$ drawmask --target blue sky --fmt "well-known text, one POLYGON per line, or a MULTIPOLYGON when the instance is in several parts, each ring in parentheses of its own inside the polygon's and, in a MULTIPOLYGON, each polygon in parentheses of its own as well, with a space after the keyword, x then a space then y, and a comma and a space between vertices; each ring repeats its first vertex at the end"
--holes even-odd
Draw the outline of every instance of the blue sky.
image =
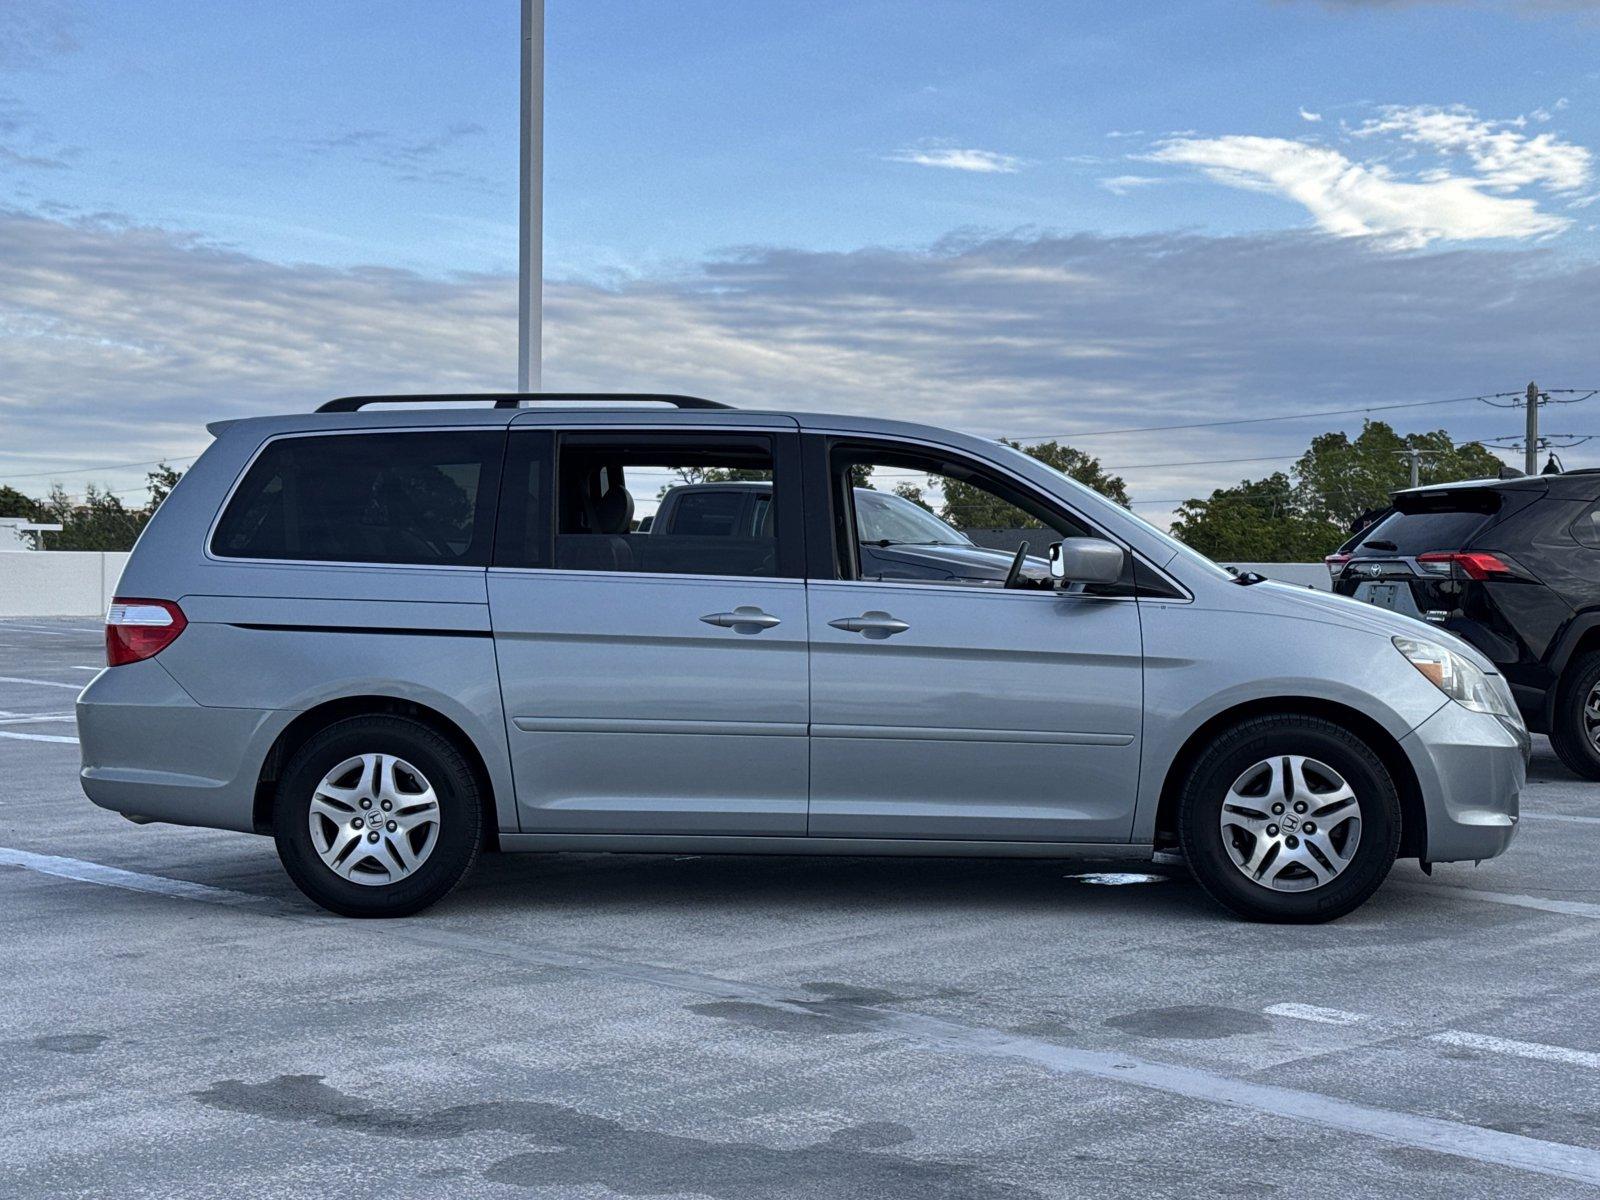
MULTIPOLYGON (((1272 0, 1173 4, 1008 2, 666 3, 549 0, 546 212, 552 384, 674 386, 811 405, 928 413, 988 434, 1106 428, 1132 405, 1160 414, 1246 413, 1299 377, 1305 407, 1334 407, 1391 386, 1425 399, 1519 386, 1535 370, 1549 386, 1600 382, 1585 322, 1540 308, 1553 295, 1584 297, 1593 279, 1600 139, 1600 12, 1573 1, 1403 3, 1272 0), (1510 289, 1517 299, 1492 347, 1476 321, 1510 289), (1058 353, 1017 352, 1050 313, 1060 320, 1058 353), (1203 299, 1203 339, 1173 340, 1175 315, 1203 299)), ((62 386, 115 387, 147 416, 151 453, 197 446, 196 418, 344 386, 500 383, 515 329, 496 325, 516 262, 517 2, 427 3, 10 0, 0 18, 0 357, 0 410, 17 413, 13 438, 0 440, 0 479, 132 458, 110 427, 68 437, 62 386), (337 292, 310 329, 295 318, 337 292), (283 306, 264 327, 249 314, 283 306)), ((1194 457, 1289 453, 1320 427, 1208 434, 1194 457)), ((1135 494, 1189 493, 1260 469, 1230 466, 1133 478, 1135 494)), ((1161 441, 1088 445, 1107 459, 1149 460, 1161 441)), ((1463 437, 1497 428, 1489 411, 1462 418, 1463 437)))

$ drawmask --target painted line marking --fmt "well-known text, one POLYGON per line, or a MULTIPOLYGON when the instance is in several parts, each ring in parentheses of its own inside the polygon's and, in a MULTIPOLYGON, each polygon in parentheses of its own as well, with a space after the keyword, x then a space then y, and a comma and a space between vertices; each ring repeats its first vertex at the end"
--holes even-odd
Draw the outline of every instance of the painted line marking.
POLYGON ((0 738, 79 745, 79 738, 70 736, 21 733, 5 730, 0 730, 0 738))
POLYGON ((1327 1025, 1348 1026, 1369 1022, 1371 1018, 1364 1014, 1300 1003, 1280 1003, 1265 1007, 1263 1011, 1267 1014, 1327 1025))
POLYGON ((1488 891, 1437 884, 1408 883, 1401 885, 1410 890, 1441 896, 1454 897, 1590 919, 1600 919, 1600 904, 1582 901, 1574 901, 1488 891))
POLYGON ((1553 1045, 1508 1039, 1456 1030, 1446 1030, 1430 1036, 1430 1040, 1438 1043, 1534 1060, 1552 1062, 1600 1070, 1600 1053, 1553 1045))
POLYGON ((5 712, 0 714, 0 724, 19 724, 75 721, 75 713, 24 714, 5 712))
MULTIPOLYGON (((1209 1071, 1140 1059, 1130 1055, 1065 1046, 1000 1030, 869 1005, 839 1003, 829 1011, 837 1019, 858 1019, 862 1033, 897 1033, 926 1048, 976 1056, 1030 1062, 1054 1074, 1090 1076, 1165 1094, 1294 1119, 1379 1140, 1548 1176, 1600 1185, 1600 1151, 1452 1121, 1367 1105, 1309 1092, 1233 1078, 1209 1071)), ((566 969, 695 994, 750 1002, 799 1013, 810 1011, 792 998, 792 989, 715 977, 688 970, 523 945, 446 928, 388 923, 372 927, 373 936, 441 949, 467 951, 506 961, 566 969)), ((328 925, 345 923, 305 914, 263 897, 80 861, 0 847, 0 862, 62 878, 236 907, 252 905, 263 915, 328 925)))
POLYGON ((0 864, 21 867, 39 873, 83 882, 226 905, 267 903, 266 898, 201 884, 141 873, 65 857, 41 854, 0 846, 0 864))
POLYGON ((21 630, 66 636, 72 633, 90 633, 103 634, 104 626, 97 628, 61 626, 44 626, 33 624, 22 624, 11 621, 4 621, 0 623, 0 628, 21 630))
POLYGON ((0 676, 0 683, 21 684, 62 688, 78 691, 84 690, 80 685, 68 682, 51 681, 28 678, 0 676))
POLYGON ((97 672, 105 668, 101 666, 74 665, 69 669, 84 671, 97 672))
POLYGON ((1600 817, 1549 813, 1541 813, 1522 811, 1521 820, 1534 820, 1557 821, 1590 824, 1600 824, 1600 817))

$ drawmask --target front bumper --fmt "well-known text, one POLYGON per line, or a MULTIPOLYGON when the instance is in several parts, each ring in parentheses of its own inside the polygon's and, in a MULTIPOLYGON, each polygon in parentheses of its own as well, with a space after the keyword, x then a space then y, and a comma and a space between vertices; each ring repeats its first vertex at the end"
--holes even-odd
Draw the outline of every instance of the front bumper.
POLYGON ((1525 782, 1531 743, 1525 730, 1513 730, 1496 717, 1471 711, 1453 702, 1446 705, 1401 741, 1419 780, 1427 818, 1426 845, 1420 857, 1424 863, 1487 859, 1503 853, 1514 835, 1519 816, 1519 796, 1525 782))
POLYGON ((82 762, 80 785, 93 803, 133 818, 252 832, 256 782, 268 748, 294 714, 269 710, 204 707, 196 703, 155 659, 102 670, 81 693, 76 707, 82 762))

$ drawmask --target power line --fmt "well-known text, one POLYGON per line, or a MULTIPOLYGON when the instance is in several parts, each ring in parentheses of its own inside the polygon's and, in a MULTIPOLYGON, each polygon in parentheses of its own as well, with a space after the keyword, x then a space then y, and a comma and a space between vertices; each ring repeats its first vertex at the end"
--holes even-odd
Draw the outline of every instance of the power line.
POLYGON ((15 480, 37 478, 51 478, 63 475, 127 469, 150 466, 171 465, 172 463, 190 461, 199 455, 185 455, 183 456, 166 456, 160 459, 141 462, 111 464, 89 467, 80 467, 13 475, 0 476, 0 482, 15 480))
MULTIPOLYGON (((1079 431, 1055 434, 1036 434, 1014 439, 1019 441, 1036 442, 1064 438, 1078 438, 1148 432, 1161 432, 1242 425, 1333 416, 1354 415, 1366 413, 1477 402, 1492 403, 1496 400, 1522 394, 1509 392, 1477 395, 1441 400, 1406 402, 1336 410, 1323 410, 1276 414, 1270 416, 1128 428, 1079 431)), ((1600 389, 1553 389, 1546 394, 1574 394, 1575 398, 1561 403, 1575 403, 1600 393, 1600 389)), ((1512 407, 1516 405, 1497 405, 1501 407, 1512 407)))

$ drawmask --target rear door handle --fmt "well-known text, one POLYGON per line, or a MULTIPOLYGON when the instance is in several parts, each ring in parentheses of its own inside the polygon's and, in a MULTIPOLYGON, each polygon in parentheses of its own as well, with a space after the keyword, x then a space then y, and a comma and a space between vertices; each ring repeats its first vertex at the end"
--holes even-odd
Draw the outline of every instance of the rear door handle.
POLYGON ((740 606, 731 612, 708 613, 700 618, 701 622, 720 627, 733 629, 736 633, 747 634, 754 634, 779 625, 781 620, 756 606, 740 606))
POLYGON ((910 625, 886 612, 872 610, 857 617, 841 618, 830 621, 829 626, 848 632, 859 633, 870 639, 881 640, 908 630, 910 625))

